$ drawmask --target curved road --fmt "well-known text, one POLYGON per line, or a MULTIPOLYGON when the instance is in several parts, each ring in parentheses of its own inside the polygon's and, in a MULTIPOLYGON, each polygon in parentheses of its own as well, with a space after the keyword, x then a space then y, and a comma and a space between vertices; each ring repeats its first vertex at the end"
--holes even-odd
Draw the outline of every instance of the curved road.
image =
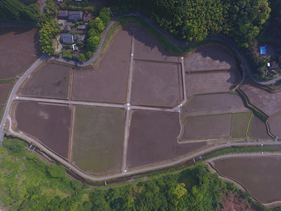
MULTIPOLYGON (((92 180, 105 180, 110 179, 121 176, 129 175, 145 171, 148 171, 166 167, 169 167, 205 153, 212 150, 224 147, 234 146, 241 145, 246 145, 269 144, 278 145, 281 143, 270 141, 272 142, 246 143, 229 143, 217 146, 212 147, 201 151, 192 155, 167 164, 156 166, 128 172, 123 171, 123 173, 110 176, 97 178, 89 176, 67 162, 49 150, 44 146, 36 140, 32 140, 36 145, 48 152, 48 154, 68 167, 72 169, 81 176, 87 179, 92 180)), ((3 133, 6 120, 9 119, 11 123, 11 119, 8 114, 13 100, 17 99, 16 93, 21 85, 38 66, 44 61, 52 57, 44 55, 35 62, 19 79, 16 83, 11 92, 4 112, 0 127, 0 135, 3 133)), ((108 31, 115 21, 122 16, 117 16, 111 21, 103 33, 97 50, 94 54, 92 58, 86 62, 79 64, 78 62, 70 61, 60 58, 55 58, 55 60, 75 65, 87 66, 92 64, 96 59, 99 55, 106 35, 108 31)), ((218 40, 224 42, 231 47, 245 64, 248 72, 251 78, 253 77, 250 67, 241 52, 238 46, 234 43, 228 39, 222 36, 218 35, 212 35, 207 37, 207 39, 213 39, 218 40)), ((174 45, 179 46, 186 45, 186 42, 179 41, 174 38, 166 32, 161 29, 158 25, 146 17, 136 12, 132 12, 125 15, 129 15, 141 17, 151 25, 174 44, 174 45)), ((9 129, 12 134, 16 135, 25 139, 30 140, 30 137, 25 136, 27 135, 17 133, 10 127, 9 129)), ((189 43, 190 45, 194 43, 189 43)))

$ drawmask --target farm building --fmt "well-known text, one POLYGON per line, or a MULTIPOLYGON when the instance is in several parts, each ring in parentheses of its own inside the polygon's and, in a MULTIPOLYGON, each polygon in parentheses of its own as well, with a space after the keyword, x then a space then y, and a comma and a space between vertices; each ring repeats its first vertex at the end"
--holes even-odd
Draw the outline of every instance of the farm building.
POLYGON ((81 11, 69 11, 68 16, 68 21, 73 22, 82 21, 83 19, 83 12, 81 11))
POLYGON ((67 19, 68 17, 68 11, 59 10, 58 13, 57 18, 60 19, 67 19))
POLYGON ((63 44, 73 44, 74 42, 73 35, 71 34, 61 34, 61 35, 60 39, 63 44))
POLYGON ((78 42, 80 41, 83 42, 85 41, 85 35, 74 34, 74 40, 78 42))

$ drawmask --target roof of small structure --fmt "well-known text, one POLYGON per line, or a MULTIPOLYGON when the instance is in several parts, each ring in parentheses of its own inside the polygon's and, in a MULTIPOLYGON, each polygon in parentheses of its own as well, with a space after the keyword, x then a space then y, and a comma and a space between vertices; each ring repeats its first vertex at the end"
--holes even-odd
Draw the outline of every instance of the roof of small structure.
POLYGON ((260 53, 261 55, 265 55, 266 53, 266 46, 260 46, 260 53))

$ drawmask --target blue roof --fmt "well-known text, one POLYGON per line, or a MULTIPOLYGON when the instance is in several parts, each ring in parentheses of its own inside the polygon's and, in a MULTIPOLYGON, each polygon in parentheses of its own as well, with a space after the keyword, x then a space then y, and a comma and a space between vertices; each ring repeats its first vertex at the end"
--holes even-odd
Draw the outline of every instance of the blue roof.
POLYGON ((261 55, 265 55, 266 53, 266 47, 265 46, 261 46, 260 49, 260 53, 261 55))

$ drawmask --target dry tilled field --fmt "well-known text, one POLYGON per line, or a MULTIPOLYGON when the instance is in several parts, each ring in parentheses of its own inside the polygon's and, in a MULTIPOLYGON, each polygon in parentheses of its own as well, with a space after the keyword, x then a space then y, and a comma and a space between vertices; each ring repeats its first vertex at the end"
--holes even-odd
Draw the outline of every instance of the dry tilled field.
POLYGON ((154 165, 169 163, 178 159, 218 143, 223 143, 227 140, 245 140, 249 137, 255 139, 272 139, 267 134, 265 123, 253 115, 239 95, 230 91, 242 80, 236 62, 233 55, 226 49, 218 45, 207 45, 199 48, 182 59, 165 51, 156 40, 141 28, 128 27, 117 32, 109 47, 102 55, 100 60, 92 67, 84 70, 50 61, 40 66, 21 87, 18 95, 25 98, 18 102, 15 111, 15 129, 37 139, 53 152, 62 157, 82 171, 97 176, 117 174, 123 172, 154 165), (181 108, 179 106, 186 98, 186 102, 181 108))

